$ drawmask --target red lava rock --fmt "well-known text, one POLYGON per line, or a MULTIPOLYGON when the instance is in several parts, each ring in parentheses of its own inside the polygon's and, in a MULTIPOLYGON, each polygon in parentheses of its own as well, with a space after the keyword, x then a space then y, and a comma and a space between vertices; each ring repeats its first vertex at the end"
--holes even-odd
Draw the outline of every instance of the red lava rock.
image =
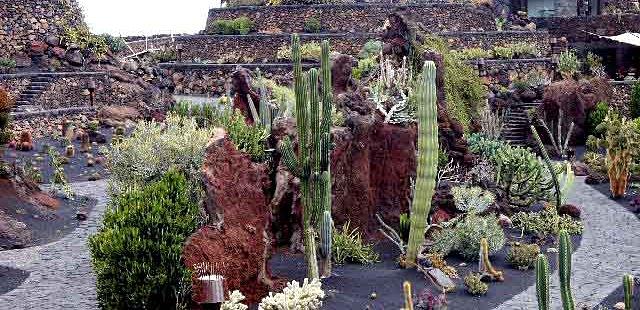
POLYGON ((31 151, 33 148, 33 144, 32 137, 30 132, 25 130, 21 132, 20 136, 19 141, 16 146, 17 151, 18 150, 25 151, 31 151))
POLYGON ((245 118, 245 122, 252 125, 254 121, 250 110, 248 98, 250 95, 257 112, 258 110, 258 105, 260 98, 258 94, 253 90, 251 80, 252 80, 250 71, 241 67, 232 73, 232 85, 233 89, 236 93, 233 100, 233 108, 241 111, 245 118))
POLYGON ((577 176, 585 176, 589 175, 589 168, 586 164, 582 162, 577 161, 572 163, 574 174, 577 176))
POLYGON ((65 49, 58 47, 54 47, 50 49, 51 53, 51 54, 60 59, 64 59, 66 53, 65 49))
MULTIPOLYGON (((247 303, 256 303, 269 292, 273 284, 266 261, 270 255, 270 243, 269 228, 271 215, 266 192, 270 185, 266 165, 252 162, 250 157, 238 151, 230 140, 222 133, 215 136, 207 149, 205 162, 203 166, 203 177, 206 189, 206 208, 210 218, 209 225, 202 227, 189 238, 183 249, 184 262, 189 267, 202 262, 209 262, 216 266, 217 272, 225 277, 225 291, 240 290, 247 298, 247 303)), ((193 299, 197 302, 202 300, 201 288, 194 279, 194 290, 193 299)))
POLYGON ((578 207, 574 205, 570 204, 566 204, 559 207, 557 211, 559 215, 567 215, 575 219, 580 219, 581 215, 581 209, 578 207))
POLYGON ((44 55, 48 47, 48 46, 45 42, 41 41, 32 41, 30 45, 30 54, 34 56, 40 56, 44 55))
POLYGON ((60 205, 60 201, 59 200, 44 192, 36 192, 31 195, 32 200, 37 204, 47 207, 51 209, 58 209, 60 205))

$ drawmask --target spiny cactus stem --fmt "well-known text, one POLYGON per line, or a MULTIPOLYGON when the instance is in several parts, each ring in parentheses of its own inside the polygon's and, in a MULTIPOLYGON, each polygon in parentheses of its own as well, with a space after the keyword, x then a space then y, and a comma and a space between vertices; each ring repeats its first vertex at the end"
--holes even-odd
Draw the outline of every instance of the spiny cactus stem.
POLYGON ((560 185, 558 179, 557 175, 549 157, 548 153, 537 131, 533 125, 531 125, 531 130, 543 157, 543 159, 551 176, 555 190, 556 206, 557 208, 561 206, 562 202, 560 185))
POLYGON ((633 309, 633 293, 634 279, 632 275, 628 274, 623 277, 624 294, 624 298, 625 308, 623 309, 633 309))
POLYGON ((405 301, 405 306, 404 310, 412 310, 414 309, 413 304, 412 289, 411 284, 409 281, 405 281, 403 284, 404 297, 405 301))
POLYGON ((550 310, 549 275, 549 266, 547 258, 544 254, 539 254, 537 258, 536 265, 536 292, 539 310, 550 310))
POLYGON ((561 298, 564 310, 574 310, 575 306, 571 290, 571 263, 572 247, 570 237, 566 231, 562 230, 559 235, 560 242, 559 251, 559 272, 560 280, 561 298))

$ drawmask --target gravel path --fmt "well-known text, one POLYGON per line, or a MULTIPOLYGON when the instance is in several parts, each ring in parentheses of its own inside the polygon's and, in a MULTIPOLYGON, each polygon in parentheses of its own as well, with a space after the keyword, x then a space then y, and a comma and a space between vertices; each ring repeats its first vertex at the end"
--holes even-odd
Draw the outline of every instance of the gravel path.
MULTIPOLYGON (((582 207, 582 217, 585 228, 581 245, 573 255, 572 276, 572 285, 575 302, 596 305, 622 284, 622 277, 624 273, 640 274, 640 239, 637 234, 640 230, 640 221, 623 207, 584 182, 584 177, 577 177, 574 188, 568 200, 569 202, 582 207)), ((525 310, 537 309, 535 284, 525 291, 499 306, 495 310, 525 310)), ((551 296, 553 309, 561 309, 558 275, 556 271, 551 277, 551 296)))
POLYGON ((102 218, 106 203, 106 181, 102 180, 94 182, 82 182, 72 184, 74 191, 79 195, 95 198, 98 202, 89 215, 88 220, 84 221, 71 233, 59 240, 49 244, 22 249, 0 252, 0 265, 22 269, 30 272, 30 276, 17 288, 5 294, 0 296, 0 308, 16 310, 27 309, 97 309, 95 286, 95 278, 92 271, 87 242, 88 236, 96 231, 102 218))

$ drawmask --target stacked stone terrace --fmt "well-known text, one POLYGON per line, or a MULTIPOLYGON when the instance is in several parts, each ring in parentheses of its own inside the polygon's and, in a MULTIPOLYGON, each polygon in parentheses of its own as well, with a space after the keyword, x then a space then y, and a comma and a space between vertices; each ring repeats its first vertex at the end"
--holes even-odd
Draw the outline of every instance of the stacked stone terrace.
POLYGON ((333 51, 356 56, 365 42, 376 39, 388 16, 398 11, 414 20, 426 31, 447 39, 452 47, 457 49, 477 47, 486 48, 524 42, 535 44, 542 53, 542 58, 530 60, 494 60, 485 62, 487 72, 509 70, 526 71, 535 69, 548 72, 551 67, 550 55, 551 51, 549 34, 545 31, 497 31, 494 14, 489 7, 458 3, 431 3, 404 5, 373 3, 352 4, 295 5, 219 8, 209 10, 207 28, 201 33, 211 33, 210 28, 215 20, 228 20, 246 16, 254 22, 254 32, 246 35, 197 35, 176 37, 174 44, 181 47, 179 63, 161 64, 165 68, 169 69, 176 85, 176 93, 218 95, 224 92, 224 80, 239 64, 250 69, 260 68, 263 72, 280 74, 289 71, 290 64, 276 58, 278 48, 289 45, 291 33, 300 33, 302 43, 330 39, 333 51), (321 21, 321 33, 304 34, 304 24, 310 17, 321 21))

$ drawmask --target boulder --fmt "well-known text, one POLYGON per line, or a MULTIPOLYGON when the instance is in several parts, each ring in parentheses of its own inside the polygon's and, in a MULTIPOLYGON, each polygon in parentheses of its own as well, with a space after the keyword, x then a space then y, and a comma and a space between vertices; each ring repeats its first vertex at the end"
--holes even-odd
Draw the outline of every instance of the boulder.
POLYGON ((32 41, 30 45, 30 55, 33 56, 43 56, 47 50, 48 46, 45 42, 41 41, 32 41))
MULTIPOLYGON (((183 249, 184 263, 191 268, 197 263, 208 262, 215 266, 218 273, 225 277, 225 291, 240 290, 247 298, 247 303, 256 303, 272 289, 273 283, 267 263, 271 250, 270 224, 271 214, 268 203, 268 191, 270 183, 266 165, 252 162, 249 155, 239 152, 223 131, 218 131, 207 148, 203 168, 203 179, 206 190, 205 209, 209 217, 209 223, 190 236, 183 249)), ((198 281, 194 279, 193 297, 196 302, 202 300, 202 291, 198 281)))
POLYGON ((97 115, 101 122, 107 126, 116 127, 121 125, 128 120, 134 121, 140 117, 140 114, 138 110, 130 106, 113 105, 111 106, 106 106, 99 110, 97 115))
POLYGON ((253 124, 254 120, 249 105, 250 103, 248 99, 250 97, 257 111, 259 111, 258 103, 260 99, 259 95, 251 88, 252 82, 251 72, 247 69, 241 67, 232 73, 232 89, 235 93, 233 101, 233 108, 239 110, 244 116, 247 124, 253 124))
POLYGON ((81 51, 79 50, 68 50, 66 53, 65 58, 69 63, 70 64, 74 66, 82 66, 84 63, 84 56, 83 56, 81 51))
POLYGON ((578 161, 576 161, 572 163, 572 167, 575 175, 578 176, 585 176, 589 175, 589 167, 585 163, 578 161))
POLYGON ((61 38, 56 35, 50 34, 52 35, 48 35, 45 39, 45 42, 49 45, 53 47, 59 46, 61 41, 60 39, 61 38))
POLYGON ((60 59, 65 59, 66 51, 62 48, 58 47, 54 47, 49 50, 51 50, 51 54, 56 57, 60 59))

